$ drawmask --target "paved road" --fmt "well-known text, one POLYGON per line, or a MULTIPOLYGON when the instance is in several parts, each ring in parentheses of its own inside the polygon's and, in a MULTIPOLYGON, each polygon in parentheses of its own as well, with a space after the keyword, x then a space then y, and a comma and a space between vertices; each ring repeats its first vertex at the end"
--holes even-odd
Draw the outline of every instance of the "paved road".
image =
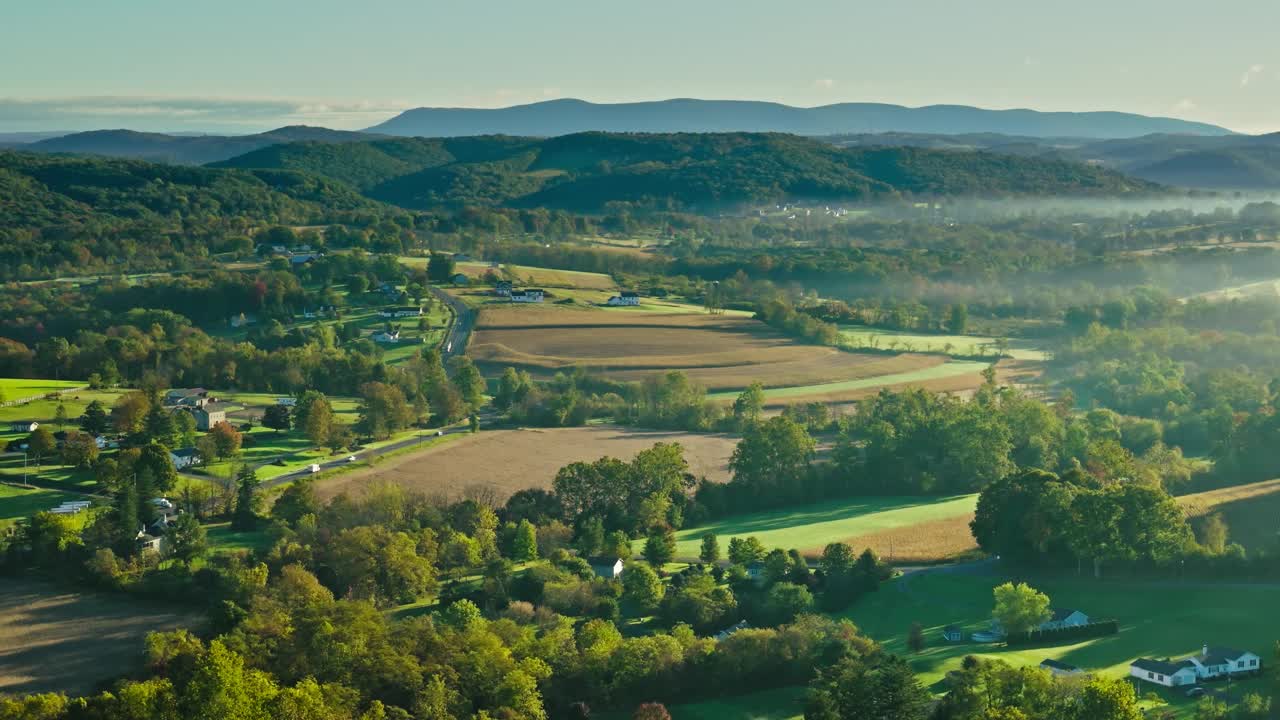
MULTIPOLYGON (((470 433, 469 427, 464 426, 457 426, 447 428, 424 430, 412 437, 377 448, 342 454, 331 460, 318 463, 321 471, 329 470, 351 464, 349 457, 354 456, 361 461, 367 461, 385 454, 428 441, 438 436, 470 433)), ((307 466, 299 470, 283 474, 262 483, 261 487, 268 488, 285 483, 295 478, 313 474, 307 466)))
POLYGON ((475 319, 475 313, 465 303, 446 292, 437 286, 431 286, 430 289, 437 298, 451 307, 454 313, 455 319, 441 347, 442 359, 446 360, 465 351, 470 334, 473 330, 475 319))

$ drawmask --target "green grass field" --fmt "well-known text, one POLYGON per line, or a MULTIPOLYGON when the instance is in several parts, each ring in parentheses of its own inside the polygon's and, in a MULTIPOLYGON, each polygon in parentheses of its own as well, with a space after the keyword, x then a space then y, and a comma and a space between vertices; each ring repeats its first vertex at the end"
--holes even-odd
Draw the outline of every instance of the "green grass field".
MULTIPOLYGON (((678 532, 676 558, 697 558, 702 537, 708 533, 717 534, 724 555, 730 538, 756 536, 766 548, 798 549, 804 551, 819 550, 827 544, 870 533, 967 515, 976 507, 977 495, 937 498, 905 497, 880 497, 849 499, 793 508, 735 516, 678 532)), ((643 540, 636 542, 635 551, 638 555, 643 548, 643 540)))
MULTIPOLYGON (((794 397, 815 396, 910 383, 919 383, 977 373, 988 367, 989 362, 952 360, 935 366, 923 369, 831 383, 766 389, 764 393, 766 399, 794 397)), ((738 396, 739 391, 728 391, 708 394, 710 398, 716 400, 730 400, 738 396)))
MULTIPOLYGON (((875 348, 914 352, 943 353, 954 356, 969 356, 996 353, 996 338, 977 335, 959 335, 908 333, 861 326, 842 326, 840 334, 842 344, 851 349, 875 348)), ((1017 360, 1042 361, 1047 358, 1044 351, 1023 341, 1011 340, 1008 355, 1017 360)))
POLYGON ((205 526, 210 551, 215 554, 248 551, 260 552, 269 549, 271 545, 271 539, 265 529, 259 529, 251 531, 235 531, 231 529, 230 522, 209 524, 205 526))
POLYGON ((37 512, 50 510, 63 502, 86 499, 81 495, 46 489, 29 489, 0 484, 0 529, 12 524, 37 512))
POLYGON ((85 386, 83 381, 62 381, 39 379, 22 379, 0 378, 0 397, 7 402, 12 402, 40 396, 50 393, 85 386))
MULTIPOLYGON (((970 643, 945 644, 939 634, 948 624, 956 624, 971 632, 988 627, 992 605, 992 587, 1012 578, 999 574, 972 574, 939 570, 895 579, 874 594, 861 599, 846 613, 867 635, 884 644, 889 651, 908 657, 925 684, 936 687, 948 671, 958 669, 965 655, 998 658, 1014 665, 1037 665, 1046 658, 1058 659, 1089 671, 1118 677, 1127 676, 1129 663, 1137 657, 1182 657, 1195 653, 1206 643, 1250 650, 1269 660, 1280 631, 1280 618, 1273 610, 1280 605, 1280 586, 1080 579, 1069 575, 1025 580, 1048 595, 1054 607, 1076 608, 1095 618, 1116 618, 1121 624, 1120 634, 1061 646, 1011 649, 1001 646, 970 643), (919 622, 924 626, 929 646, 919 655, 910 655, 904 643, 911 623, 919 622)), ((1189 705, 1186 698, 1175 692, 1161 694, 1181 708, 1189 705)), ((1155 687, 1141 687, 1142 694, 1155 687)))

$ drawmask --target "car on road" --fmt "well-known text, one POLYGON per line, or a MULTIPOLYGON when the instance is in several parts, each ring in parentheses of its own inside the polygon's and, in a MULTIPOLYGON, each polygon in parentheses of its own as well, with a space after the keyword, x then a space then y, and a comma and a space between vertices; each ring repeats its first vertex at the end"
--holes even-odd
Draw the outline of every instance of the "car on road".
POLYGON ((320 472, 321 468, 319 464, 311 464, 308 468, 308 473, 316 473, 320 472))
POLYGON ((444 435, 444 431, 443 430, 439 430, 434 434, 437 436, 442 436, 444 435))
POLYGON ((347 462, 355 462, 357 461, 357 457, 355 455, 351 455, 347 457, 347 462))

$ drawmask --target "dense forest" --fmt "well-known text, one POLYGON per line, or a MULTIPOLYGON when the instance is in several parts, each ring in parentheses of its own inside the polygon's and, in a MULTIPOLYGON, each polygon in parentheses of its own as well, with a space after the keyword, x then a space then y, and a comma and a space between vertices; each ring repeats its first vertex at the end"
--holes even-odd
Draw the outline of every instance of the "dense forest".
POLYGON ((1110 195, 1156 192, 1157 186, 1084 164, 977 153, 898 148, 844 150, 815 140, 776 134, 683 134, 661 135, 586 133, 541 140, 497 136, 476 138, 379 140, 365 143, 328 144, 306 143, 270 147, 216 164, 220 167, 296 169, 347 182, 380 200, 415 210, 472 204, 554 208, 596 213, 617 202, 652 209, 723 210, 751 203, 771 203, 799 199, 856 202, 921 196, 1110 195))

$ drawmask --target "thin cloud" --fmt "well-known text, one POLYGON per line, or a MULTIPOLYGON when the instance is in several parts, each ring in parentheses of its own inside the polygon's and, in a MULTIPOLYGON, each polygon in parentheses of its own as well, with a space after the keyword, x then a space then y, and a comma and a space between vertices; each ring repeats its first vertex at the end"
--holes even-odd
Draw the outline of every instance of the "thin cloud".
POLYGON ((832 78, 821 78, 814 81, 815 87, 826 90, 833 89, 836 83, 832 78))
POLYGON ((1174 110, 1177 111, 1184 112, 1194 110, 1198 107, 1196 103, 1189 98, 1183 98, 1174 105, 1174 110))
POLYGON ((1243 73, 1240 80, 1241 87, 1247 87, 1254 78, 1265 70, 1265 66, 1261 64, 1254 64, 1243 73))

